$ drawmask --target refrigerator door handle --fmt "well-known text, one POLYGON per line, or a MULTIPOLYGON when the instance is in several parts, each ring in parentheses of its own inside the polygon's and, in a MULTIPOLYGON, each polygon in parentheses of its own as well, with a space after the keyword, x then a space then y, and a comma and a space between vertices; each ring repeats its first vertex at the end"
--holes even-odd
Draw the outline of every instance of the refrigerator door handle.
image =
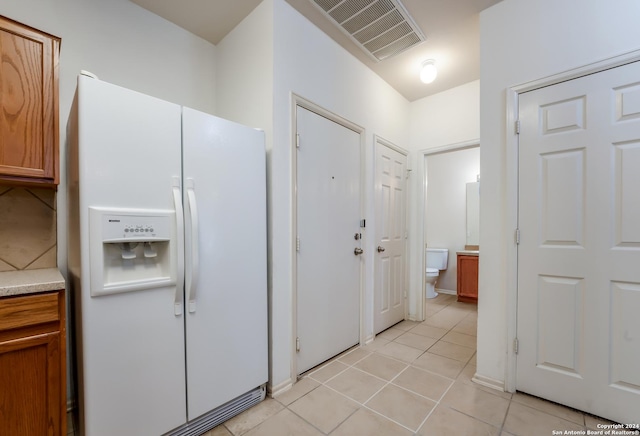
POLYGON ((196 293, 198 281, 199 269, 199 250, 198 241, 199 237, 198 226, 198 217, 196 197, 194 189, 194 180, 191 178, 187 178, 185 182, 187 192, 189 216, 191 227, 190 241, 191 249, 190 255, 191 265, 190 277, 188 289, 188 309, 189 313, 194 313, 196 310, 196 293))
POLYGON ((174 303, 174 312, 175 316, 181 316, 183 311, 182 309, 184 278, 184 218, 182 204, 180 181, 180 177, 174 176, 172 179, 172 188, 176 219, 176 244, 177 248, 176 277, 176 287, 174 303))

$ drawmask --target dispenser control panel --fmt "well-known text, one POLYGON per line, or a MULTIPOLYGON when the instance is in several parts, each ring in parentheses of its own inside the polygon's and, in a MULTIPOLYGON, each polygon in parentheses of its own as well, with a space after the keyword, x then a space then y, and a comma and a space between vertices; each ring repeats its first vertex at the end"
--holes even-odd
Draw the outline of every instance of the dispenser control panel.
POLYGON ((177 251, 174 245, 176 236, 176 218, 174 210, 148 209, 133 209, 98 207, 89 207, 89 226, 91 297, 98 297, 119 293, 172 286, 176 285, 177 269, 177 251))
POLYGON ((103 242, 145 241, 168 241, 171 237, 171 221, 169 215, 115 214, 104 214, 102 217, 102 230, 103 242))

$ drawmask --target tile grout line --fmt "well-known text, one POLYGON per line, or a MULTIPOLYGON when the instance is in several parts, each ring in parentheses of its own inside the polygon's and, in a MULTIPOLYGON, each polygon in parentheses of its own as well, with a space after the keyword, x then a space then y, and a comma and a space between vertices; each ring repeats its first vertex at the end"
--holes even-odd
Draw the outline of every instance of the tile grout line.
MULTIPOLYGON (((354 399, 326 384, 321 382, 321 385, 354 402, 360 406, 360 408, 364 408, 414 433, 417 431, 412 429, 381 413, 366 405, 366 403, 388 386, 392 384, 392 381, 396 379, 399 375, 408 369, 410 365, 405 362, 401 362, 407 365, 399 373, 390 380, 386 380, 368 372, 355 367, 355 363, 350 367, 368 375, 372 376, 375 378, 385 382, 385 384, 373 394, 369 397, 364 402, 360 402, 354 399)), ((359 360, 357 363, 361 361, 375 353, 375 350, 368 355, 359 360)), ((338 373, 336 376, 326 381, 328 382, 339 375, 338 373)), ((345 419, 342 423, 335 428, 337 428, 347 420, 345 419)), ((384 357, 389 357, 380 354, 376 353, 384 357)), ((352 413, 349 417, 353 415, 352 413)))
POLYGON ((386 387, 391 384, 391 381, 385 381, 385 385, 384 385, 364 402, 362 403, 351 398, 344 394, 329 386, 325 385, 324 386, 331 390, 348 399, 358 404, 363 408, 368 410, 396 424, 406 429, 415 433, 415 431, 405 425, 400 423, 376 410, 365 404, 369 401, 386 387))
MULTIPOLYGON (((363 373, 374 377, 386 383, 362 403, 340 392, 326 384, 334 378, 346 371, 346 369, 340 373, 329 379, 324 383, 321 382, 322 385, 344 397, 361 405, 361 407, 371 411, 384 418, 414 433, 418 432, 440 403, 440 402, 458 379, 451 379, 440 374, 433 373, 430 371, 419 368, 412 365, 413 362, 406 362, 388 355, 381 353, 376 353, 376 349, 369 354, 356 362, 349 366, 363 373), (402 390, 435 403, 425 418, 421 422, 419 426, 414 430, 375 410, 366 404, 389 385, 396 387, 402 390), (399 385, 393 383, 401 374, 408 370, 409 366, 430 374, 441 377, 451 382, 445 391, 438 400, 430 398, 399 385), (383 357, 387 357, 391 359, 402 363, 406 365, 401 371, 388 381, 368 372, 354 366, 355 365, 373 354, 373 352, 383 357)), ((419 357, 426 353, 428 349, 423 351, 419 357)), ((455 326, 450 329, 442 337, 446 336, 446 335, 455 326)), ((411 329, 404 331, 403 334, 411 331, 411 329)), ((436 340, 437 344, 443 338, 436 340)), ((467 365, 471 358, 464 364, 467 365)), ((351 351, 344 356, 349 354, 354 351, 351 351)), ((395 338, 394 340, 388 342, 395 342, 395 338)), ((399 338, 402 334, 398 336, 399 338)))
MULTIPOLYGON (((443 407, 446 407, 442 401, 446 395, 451 389, 457 381, 457 378, 452 381, 452 382, 442 395, 440 397, 436 403, 436 404, 424 419, 416 431, 416 432, 420 430, 424 425, 435 409, 443 403, 443 407)), ((460 375, 459 373, 458 376, 460 375)))
MULTIPOLYGON (((379 379, 385 381, 385 385, 384 385, 363 403, 356 400, 337 390, 319 381, 320 385, 301 397, 300 398, 304 397, 314 390, 321 386, 323 386, 345 398, 352 402, 356 403, 360 406, 352 413, 327 434, 330 434, 358 411, 363 408, 372 412, 414 433, 416 432, 408 427, 381 413, 371 408, 365 404, 367 402, 381 391, 392 382, 379 379)), ((305 421, 324 434, 322 431, 292 410, 287 406, 284 407, 289 410, 297 416, 298 416, 305 421)), ((370 374, 357 368, 354 368, 366 374, 370 375, 370 374)), ((292 405, 295 401, 291 403, 292 405)))
MULTIPOLYGON (((357 409, 353 412, 336 426, 327 433, 317 427, 317 426, 310 422, 305 418, 297 413, 293 410, 289 409, 289 406, 285 406, 286 411, 287 410, 319 432, 324 435, 327 435, 331 433, 335 430, 354 414, 359 409, 357 409)), ((266 422, 266 419, 265 421, 262 422, 266 422)))
MULTIPOLYGON (((299 398, 283 407, 325 435, 324 432, 289 408, 290 405, 314 391, 321 385, 350 401, 360 406, 326 434, 330 434, 334 431, 361 409, 365 409, 415 434, 416 434, 440 403, 442 399, 455 383, 461 372, 459 372, 457 377, 453 379, 413 365, 416 360, 427 352, 430 347, 426 350, 417 349, 423 352, 410 362, 405 361, 395 357, 381 353, 376 350, 369 351, 366 355, 352 363, 345 362, 340 359, 349 355, 362 347, 358 346, 342 355, 338 356, 326 363, 326 364, 305 376, 306 377, 320 384, 319 385, 299 398), (365 404, 391 384, 392 385, 404 391, 408 392, 435 403, 427 415, 415 430, 373 409, 365 404), (384 382, 384 385, 363 402, 358 401, 335 389, 327 384, 339 376, 345 373, 350 367, 364 374, 384 382), (449 386, 437 401, 416 392, 393 383, 398 377, 406 371, 411 367, 429 374, 440 377, 450 382, 449 386), (380 357, 387 358, 406 366, 388 381, 377 376, 355 366, 356 365, 374 354, 380 357), (346 367, 324 381, 317 379, 312 376, 336 362, 346 367)), ((421 324, 419 324, 405 331, 392 340, 384 340, 388 343, 394 342, 415 349, 417 348, 394 341, 399 337, 421 324)), ((437 356, 446 358, 463 363, 467 366, 473 357, 473 355, 465 362, 447 357, 431 353, 437 356)), ((434 345, 455 328, 456 324, 449 328, 445 334, 432 345, 434 345)), ((439 329, 443 327, 431 326, 439 329)), ((462 345, 454 344, 463 347, 462 345)))
POLYGON ((512 402, 512 400, 509 400, 509 403, 500 427, 499 426, 499 431, 500 433, 505 432, 504 427, 511 408, 512 402))
MULTIPOLYGON (((451 381, 450 384, 437 401, 435 401, 435 405, 433 407, 419 425, 414 432, 414 434, 418 433, 435 410, 439 406, 442 404, 445 408, 444 403, 441 402, 446 395, 454 385, 457 381, 458 378, 464 369, 464 367, 458 374, 455 379, 451 379, 447 377, 440 374, 433 373, 433 372, 428 370, 424 370, 426 373, 437 375, 451 381)), ((444 340, 447 335, 452 332, 454 328, 460 324, 472 312, 470 312, 466 315, 459 321, 451 327, 447 329, 446 328, 447 332, 438 339, 436 341, 433 345, 423 352, 419 357, 427 353, 429 349, 436 345, 437 343, 441 341, 464 347, 463 345, 457 344, 444 340)), ((472 355, 467 361, 463 363, 467 366, 474 355, 472 355)), ((420 394, 414 392, 414 393, 422 397, 433 401, 433 400, 420 394)), ((447 356, 442 356, 435 353, 430 353, 441 357, 450 358, 447 356)), ((428 326, 443 329, 442 327, 438 326, 434 326, 426 324, 428 326)), ((403 372, 406 371, 407 368, 397 375, 396 378, 403 372)), ((438 313, 449 305, 443 307, 440 311, 436 312, 438 313)), ((423 370, 422 368, 414 367, 420 370, 423 370)), ((475 349, 474 354, 477 353, 477 349, 475 349)), ((413 391, 406 389, 409 393, 413 391)), ((397 386, 399 387, 404 389, 402 386, 397 386)), ((477 336, 475 336, 476 340, 477 342, 477 336)), ((407 332, 409 332, 413 329, 411 329, 407 332)), ((472 336, 471 334, 466 336, 472 336)), ((464 348, 470 348, 469 346, 464 348)), ((451 360, 457 360, 456 358, 451 360)), ((463 333, 457 333, 460 334, 465 334, 463 333)), ((410 366, 414 366, 410 364, 410 366)), ((506 420, 506 414, 505 417, 506 420)))
POLYGON ((399 426, 408 430, 413 433, 414 433, 418 430, 414 430, 410 428, 405 425, 400 423, 389 417, 373 409, 366 405, 362 405, 365 409, 380 416, 385 419, 390 421, 399 426))

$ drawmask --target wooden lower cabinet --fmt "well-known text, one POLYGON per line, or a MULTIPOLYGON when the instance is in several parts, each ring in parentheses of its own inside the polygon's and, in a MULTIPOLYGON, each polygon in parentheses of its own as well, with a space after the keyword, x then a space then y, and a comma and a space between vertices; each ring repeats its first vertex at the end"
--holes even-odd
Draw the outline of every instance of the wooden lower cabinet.
POLYGON ((478 263, 479 257, 472 255, 457 255, 457 301, 477 303, 478 297, 478 263))
POLYGON ((0 434, 16 436, 42 435, 53 436, 66 436, 66 390, 65 309, 64 290, 54 292, 1 298, 0 303, 0 434))

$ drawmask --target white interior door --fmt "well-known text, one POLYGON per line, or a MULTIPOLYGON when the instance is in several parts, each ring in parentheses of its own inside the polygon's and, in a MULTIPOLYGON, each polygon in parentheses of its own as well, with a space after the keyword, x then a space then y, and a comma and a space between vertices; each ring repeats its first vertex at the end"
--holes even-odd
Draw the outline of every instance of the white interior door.
POLYGON ((405 273, 406 257, 405 243, 406 219, 406 178, 407 156, 393 149, 378 141, 376 145, 376 177, 375 181, 376 209, 376 235, 377 251, 375 255, 374 330, 376 334, 404 319, 405 309, 405 301, 404 297, 406 277, 405 273))
POLYGON ((298 240, 297 265, 297 335, 299 342, 299 350, 297 354, 297 372, 300 374, 359 342, 360 310, 359 312, 361 256, 354 253, 354 249, 361 247, 360 240, 355 240, 354 235, 360 232, 360 138, 359 134, 339 124, 301 107, 297 107, 297 133, 299 137, 299 146, 297 154, 297 218, 298 240))
POLYGON ((518 251, 518 303, 517 326, 519 349, 517 360, 517 389, 623 423, 639 423, 640 417, 640 325, 640 218, 640 62, 628 65, 522 94, 519 101, 521 128, 519 143, 519 224, 521 239, 518 251))

